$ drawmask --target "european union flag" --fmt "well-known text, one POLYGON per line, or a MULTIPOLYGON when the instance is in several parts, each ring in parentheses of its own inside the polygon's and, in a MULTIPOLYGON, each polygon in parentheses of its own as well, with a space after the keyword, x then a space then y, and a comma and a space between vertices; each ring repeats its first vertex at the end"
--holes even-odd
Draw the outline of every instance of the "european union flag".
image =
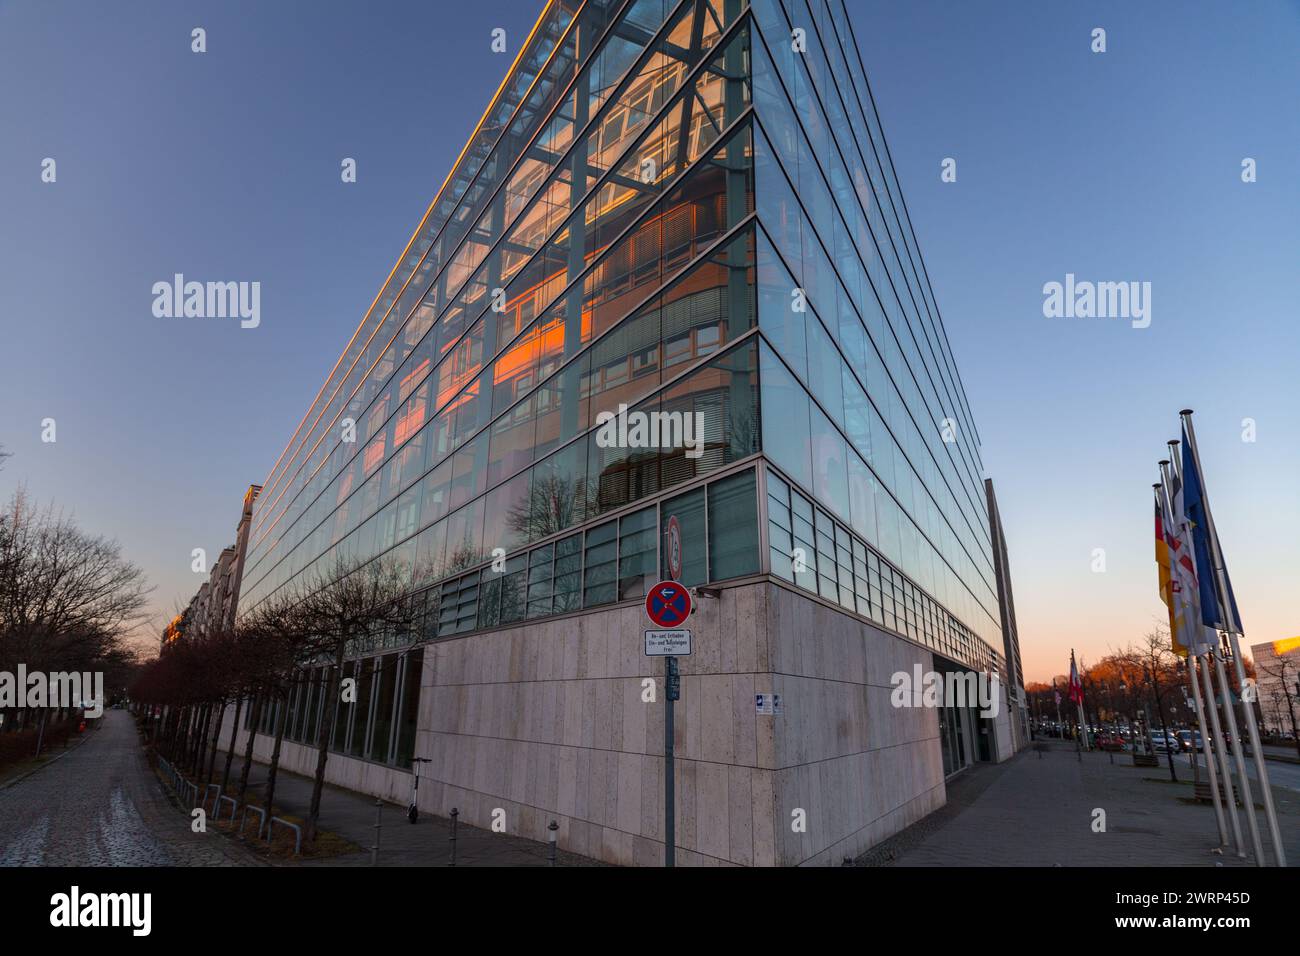
POLYGON ((1229 608, 1221 607, 1216 584, 1215 553, 1222 554, 1217 541, 1211 542, 1211 530, 1206 513, 1206 505, 1202 478, 1197 467, 1196 455, 1184 423, 1182 438, 1182 477, 1185 514, 1191 526, 1202 620, 1205 625, 1239 634, 1243 633, 1232 587, 1225 564, 1220 568, 1229 608))

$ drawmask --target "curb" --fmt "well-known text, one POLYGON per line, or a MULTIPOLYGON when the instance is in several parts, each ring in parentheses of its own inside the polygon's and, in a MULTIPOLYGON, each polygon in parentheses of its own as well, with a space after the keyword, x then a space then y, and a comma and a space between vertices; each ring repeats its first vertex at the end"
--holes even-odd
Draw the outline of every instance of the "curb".
MULTIPOLYGON (((77 745, 69 747, 57 756, 40 765, 29 770, 11 779, 0 785, 0 793, 4 791, 35 774, 45 769, 75 750, 91 738, 87 735, 83 737, 77 745)), ((91 733, 99 733, 98 729, 91 733)))

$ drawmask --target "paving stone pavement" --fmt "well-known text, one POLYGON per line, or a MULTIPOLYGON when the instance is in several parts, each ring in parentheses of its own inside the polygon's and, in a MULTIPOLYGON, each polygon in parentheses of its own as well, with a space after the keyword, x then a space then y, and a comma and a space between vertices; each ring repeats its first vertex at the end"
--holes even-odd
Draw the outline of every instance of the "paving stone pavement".
MULTIPOLYGON (((450 865, 450 820, 422 812, 415 826, 408 822, 405 807, 385 802, 380 813, 381 825, 377 866, 423 866, 444 867, 450 865)), ((327 858, 302 860, 301 866, 370 866, 376 816, 375 797, 327 784, 322 797, 320 826, 364 848, 359 852, 327 858)), ((496 833, 460 823, 457 828, 456 866, 549 866, 549 845, 504 833, 496 833)), ((275 805, 278 812, 306 819, 314 780, 280 768, 277 774, 275 805)), ((557 866, 605 866, 602 862, 557 849, 557 866)), ((266 782, 269 766, 255 761, 250 772, 250 788, 260 792, 266 782)), ((242 757, 235 756, 230 779, 237 780, 243 765, 242 757)))
MULTIPOLYGON (((1172 783, 1164 760, 1159 768, 1133 768, 1131 755, 1094 752, 1078 756, 1070 745, 1052 741, 1041 755, 1030 749, 999 766, 979 765, 952 781, 950 802, 954 805, 904 831, 859 859, 858 865, 945 866, 1252 866, 1254 859, 1238 860, 1231 845, 1220 855, 1213 852, 1219 840, 1212 806, 1192 803, 1191 770, 1185 757, 1177 760, 1178 783, 1172 783), (1096 809, 1105 810, 1106 833, 1094 832, 1092 826, 1096 809)), ((1289 865, 1300 865, 1300 792, 1275 785, 1273 791, 1289 865)), ((1262 809, 1256 811, 1267 858, 1272 861, 1262 809)), ((1249 853, 1249 837, 1244 816, 1241 822, 1249 853)))
POLYGON ((145 760, 134 722, 127 711, 107 710, 98 729, 82 743, 35 772, 0 791, 0 866, 228 866, 254 863, 250 856, 218 832, 191 833, 189 819, 171 802, 145 760))

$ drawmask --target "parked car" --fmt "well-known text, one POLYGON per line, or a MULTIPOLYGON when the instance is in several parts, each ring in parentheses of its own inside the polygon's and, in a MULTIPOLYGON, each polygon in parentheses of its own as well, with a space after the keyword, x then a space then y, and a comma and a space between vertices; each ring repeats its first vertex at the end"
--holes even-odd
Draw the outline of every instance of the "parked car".
POLYGON ((1126 749, 1126 744, 1123 738, 1119 734, 1106 731, 1102 731, 1096 735, 1095 742, 1097 747, 1105 751, 1114 751, 1121 752, 1126 749))
POLYGON ((1176 739, 1157 731, 1151 733, 1149 737, 1152 750, 1159 753, 1165 753, 1176 751, 1179 747, 1176 739))

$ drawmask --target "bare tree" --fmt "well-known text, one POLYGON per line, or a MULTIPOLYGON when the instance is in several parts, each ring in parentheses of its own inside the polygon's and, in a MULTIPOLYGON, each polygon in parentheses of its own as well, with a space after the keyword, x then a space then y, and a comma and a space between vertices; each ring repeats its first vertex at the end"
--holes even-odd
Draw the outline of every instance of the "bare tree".
MULTIPOLYGON (((324 701, 338 701, 344 662, 347 657, 364 653, 391 637, 409 639, 415 631, 415 610, 410 593, 409 570, 391 560, 379 559, 359 567, 339 560, 325 577, 308 586, 306 595, 297 606, 301 628, 306 636, 304 663, 327 664, 324 692, 324 701)), ((329 735, 332 722, 321 718, 316 729, 317 762, 310 806, 304 837, 309 844, 315 840, 328 756, 329 735)))
POLYGON ((1256 661, 1256 666, 1265 674, 1279 682, 1280 690, 1274 692, 1275 704, 1281 711, 1281 701, 1285 701, 1297 754, 1300 754, 1300 730, 1297 726, 1296 707, 1293 687, 1300 690, 1300 685, 1296 681, 1297 674, 1300 670, 1290 658, 1278 656, 1270 660, 1256 661))
MULTIPOLYGON (((1148 685, 1155 703, 1162 733, 1168 742, 1169 736, 1166 720, 1166 698, 1180 683, 1178 668, 1179 658, 1173 650, 1168 630, 1157 624, 1137 642, 1129 646, 1120 656, 1126 659, 1141 672, 1143 681, 1148 685)), ((1166 749, 1171 779, 1177 780, 1173 751, 1166 742, 1166 749)))
MULTIPOLYGON (((117 542, 84 532, 70 519, 49 509, 37 509, 20 489, 0 514, 0 669, 15 670, 18 663, 39 671, 100 671, 108 667, 119 668, 128 656, 122 644, 127 634, 142 620, 148 590, 141 569, 124 559, 117 542)), ((42 727, 48 711, 42 709, 42 727)))

